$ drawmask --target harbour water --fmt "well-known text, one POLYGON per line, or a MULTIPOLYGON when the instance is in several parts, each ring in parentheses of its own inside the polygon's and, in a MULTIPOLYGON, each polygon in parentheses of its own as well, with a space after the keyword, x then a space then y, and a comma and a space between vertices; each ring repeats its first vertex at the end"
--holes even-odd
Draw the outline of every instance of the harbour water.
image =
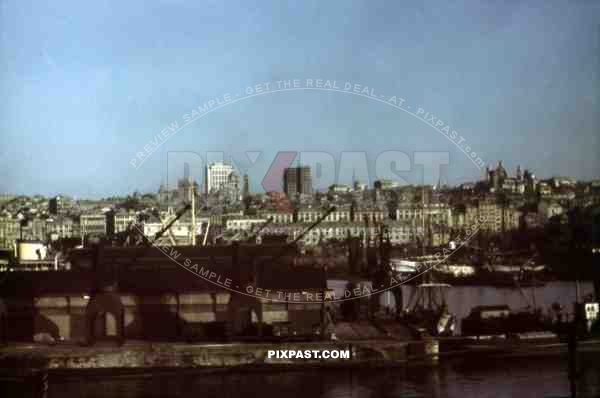
MULTIPOLYGON (((569 385, 566 356, 557 355, 553 356, 538 356, 523 358, 491 358, 485 361, 450 360, 435 367, 410 366, 401 368, 383 369, 304 370, 300 371, 205 374, 187 374, 149 375, 121 378, 113 378, 56 380, 51 377, 48 398, 65 398, 78 397, 99 398, 168 397, 188 398, 200 396, 208 398, 235 398, 245 396, 271 398, 295 397, 332 398, 383 398, 387 397, 478 398, 512 398, 569 397, 569 385)), ((580 374, 577 384, 578 397, 600 397, 600 354, 582 352, 579 359, 580 374)))
MULTIPOLYGON (((411 364, 402 367, 380 368, 310 369, 283 371, 264 370, 258 371, 240 371, 232 370, 216 373, 176 370, 161 374, 157 373, 126 375, 111 371, 82 376, 49 374, 48 397, 72 398, 79 397, 127 398, 134 397, 195 397, 199 395, 218 398, 243 396, 278 397, 374 398, 379 397, 438 397, 442 398, 483 397, 569 397, 568 363, 566 352, 550 351, 518 356, 491 354, 484 356, 444 357, 436 367, 411 364)), ((449 289, 447 297, 450 311, 462 319, 477 305, 506 304, 516 310, 533 303, 533 289, 516 289, 473 286, 455 286, 449 289)), ((582 345, 578 356, 578 397, 600 397, 600 351, 586 350, 582 345)), ((569 312, 575 299, 575 287, 573 283, 553 282, 535 289, 535 304, 547 312, 553 303, 559 303, 569 312)), ((580 286, 581 298, 593 292, 593 284, 583 282, 580 286)), ((414 290, 414 286, 403 286, 403 296, 406 304, 414 290)), ((344 287, 343 281, 330 283, 336 289, 344 287)), ((391 304, 393 299, 383 296, 384 304, 391 304)))
MULTIPOLYGON (((553 304, 558 302, 564 309, 565 313, 571 313, 573 309, 573 304, 576 300, 576 288, 575 283, 556 281, 548 283, 541 287, 533 288, 529 287, 520 289, 516 287, 511 288, 483 286, 453 286, 447 290, 447 303, 450 312, 456 315, 459 320, 465 318, 470 312, 473 307, 483 305, 497 305, 506 304, 513 310, 518 310, 533 306, 542 310, 544 314, 549 313, 553 304)), ((415 289, 415 285, 402 285, 404 306, 408 305, 415 289)), ((593 284, 589 282, 581 282, 579 287, 580 299, 593 293, 593 284)), ((347 282, 338 280, 329 282, 329 287, 336 290, 336 296, 342 296, 347 282)), ((381 303, 385 306, 394 306, 394 296, 388 291, 381 296, 381 303)))

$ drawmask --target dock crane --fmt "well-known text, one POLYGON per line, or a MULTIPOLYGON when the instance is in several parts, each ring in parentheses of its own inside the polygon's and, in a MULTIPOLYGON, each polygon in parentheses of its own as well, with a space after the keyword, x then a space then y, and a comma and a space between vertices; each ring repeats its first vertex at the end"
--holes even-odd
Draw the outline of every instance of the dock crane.
POLYGON ((192 205, 188 202, 184 207, 176 212, 175 216, 164 225, 154 236, 151 240, 147 239, 146 246, 152 246, 156 242, 170 229, 172 225, 182 217, 186 212, 192 208, 192 205))
POLYGON ((292 247, 298 243, 305 235, 317 226, 327 218, 330 214, 336 210, 336 206, 332 206, 327 209, 323 215, 301 233, 292 241, 282 246, 282 248, 272 259, 273 262, 283 255, 288 247, 292 247))
POLYGON ((136 232, 142 236, 141 243, 136 244, 145 248, 133 258, 133 263, 135 264, 139 258, 144 256, 149 249, 168 231, 174 223, 178 220, 191 208, 191 204, 187 203, 184 207, 177 211, 175 215, 155 234, 153 238, 148 238, 143 235, 143 231, 140 231, 138 227, 134 227, 130 230, 130 234, 127 238, 124 245, 129 246, 131 242, 132 234, 136 232))

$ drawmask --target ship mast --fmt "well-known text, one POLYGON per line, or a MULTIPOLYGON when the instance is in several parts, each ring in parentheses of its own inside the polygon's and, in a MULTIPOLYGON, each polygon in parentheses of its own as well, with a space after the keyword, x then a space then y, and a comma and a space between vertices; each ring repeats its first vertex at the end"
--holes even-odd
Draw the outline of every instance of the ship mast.
POLYGON ((425 228, 425 187, 423 184, 422 193, 422 227, 423 235, 422 248, 422 252, 423 258, 425 255, 425 239, 426 235, 425 228))
MULTIPOLYGON (((423 260, 425 263, 426 253, 425 243, 426 239, 425 216, 425 186, 423 182, 422 191, 422 254, 423 260)), ((431 281, 431 276, 428 271, 426 280, 431 281)))
POLYGON ((192 182, 191 191, 191 215, 192 221, 191 230, 192 228, 191 235, 191 242, 192 246, 196 246, 196 227, 195 206, 195 188, 193 183, 192 182))

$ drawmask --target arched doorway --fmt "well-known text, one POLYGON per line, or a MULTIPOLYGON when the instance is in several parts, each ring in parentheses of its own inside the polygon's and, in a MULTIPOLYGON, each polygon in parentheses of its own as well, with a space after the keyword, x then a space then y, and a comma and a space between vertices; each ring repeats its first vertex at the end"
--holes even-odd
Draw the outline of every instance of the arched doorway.
POLYGON ((121 344, 124 342, 124 307, 121 302, 119 295, 113 292, 103 292, 93 297, 88 304, 86 310, 87 340, 88 344, 93 344, 98 340, 103 340, 116 341, 121 344))
POLYGON ((97 339, 109 339, 118 337, 117 332, 117 324, 118 322, 116 316, 111 312, 99 312, 95 318, 94 323, 94 334, 97 339))
POLYGON ((7 340, 7 310, 3 300, 1 298, 0 301, 0 343, 5 343, 7 340))

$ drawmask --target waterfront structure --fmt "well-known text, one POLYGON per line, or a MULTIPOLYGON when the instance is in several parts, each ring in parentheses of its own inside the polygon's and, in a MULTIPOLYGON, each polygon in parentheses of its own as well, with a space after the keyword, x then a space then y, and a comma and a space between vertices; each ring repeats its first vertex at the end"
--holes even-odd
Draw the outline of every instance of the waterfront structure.
POLYGON ((179 261, 187 258, 200 275, 191 275, 157 249, 144 247, 130 248, 99 247, 74 251, 70 259, 74 270, 55 273, 9 273, 0 288, 0 293, 8 309, 5 318, 10 326, 7 340, 33 341, 37 336, 46 335, 49 341, 71 340, 93 342, 99 339, 115 339, 122 342, 126 339, 163 340, 222 340, 234 336, 252 335, 257 327, 259 337, 262 324, 275 326, 284 324, 291 332, 314 336, 314 328, 319 326, 324 302, 313 298, 314 302, 296 304, 295 301, 309 301, 319 293, 327 292, 326 281, 321 269, 294 266, 291 259, 298 256, 296 248, 289 248, 280 256, 281 246, 238 245, 234 246, 205 248, 183 247, 169 253, 179 261), (261 293, 251 297, 230 291, 234 287, 261 289, 261 293), (282 301, 274 302, 264 295, 267 291, 282 301), (210 270, 219 276, 207 281, 210 270), (272 260, 256 263, 258 256, 272 260))
POLYGON ((311 170, 309 166, 297 166, 299 167, 286 168, 284 171, 284 176, 283 181, 284 191, 289 198, 294 198, 298 195, 308 195, 313 194, 311 170))

